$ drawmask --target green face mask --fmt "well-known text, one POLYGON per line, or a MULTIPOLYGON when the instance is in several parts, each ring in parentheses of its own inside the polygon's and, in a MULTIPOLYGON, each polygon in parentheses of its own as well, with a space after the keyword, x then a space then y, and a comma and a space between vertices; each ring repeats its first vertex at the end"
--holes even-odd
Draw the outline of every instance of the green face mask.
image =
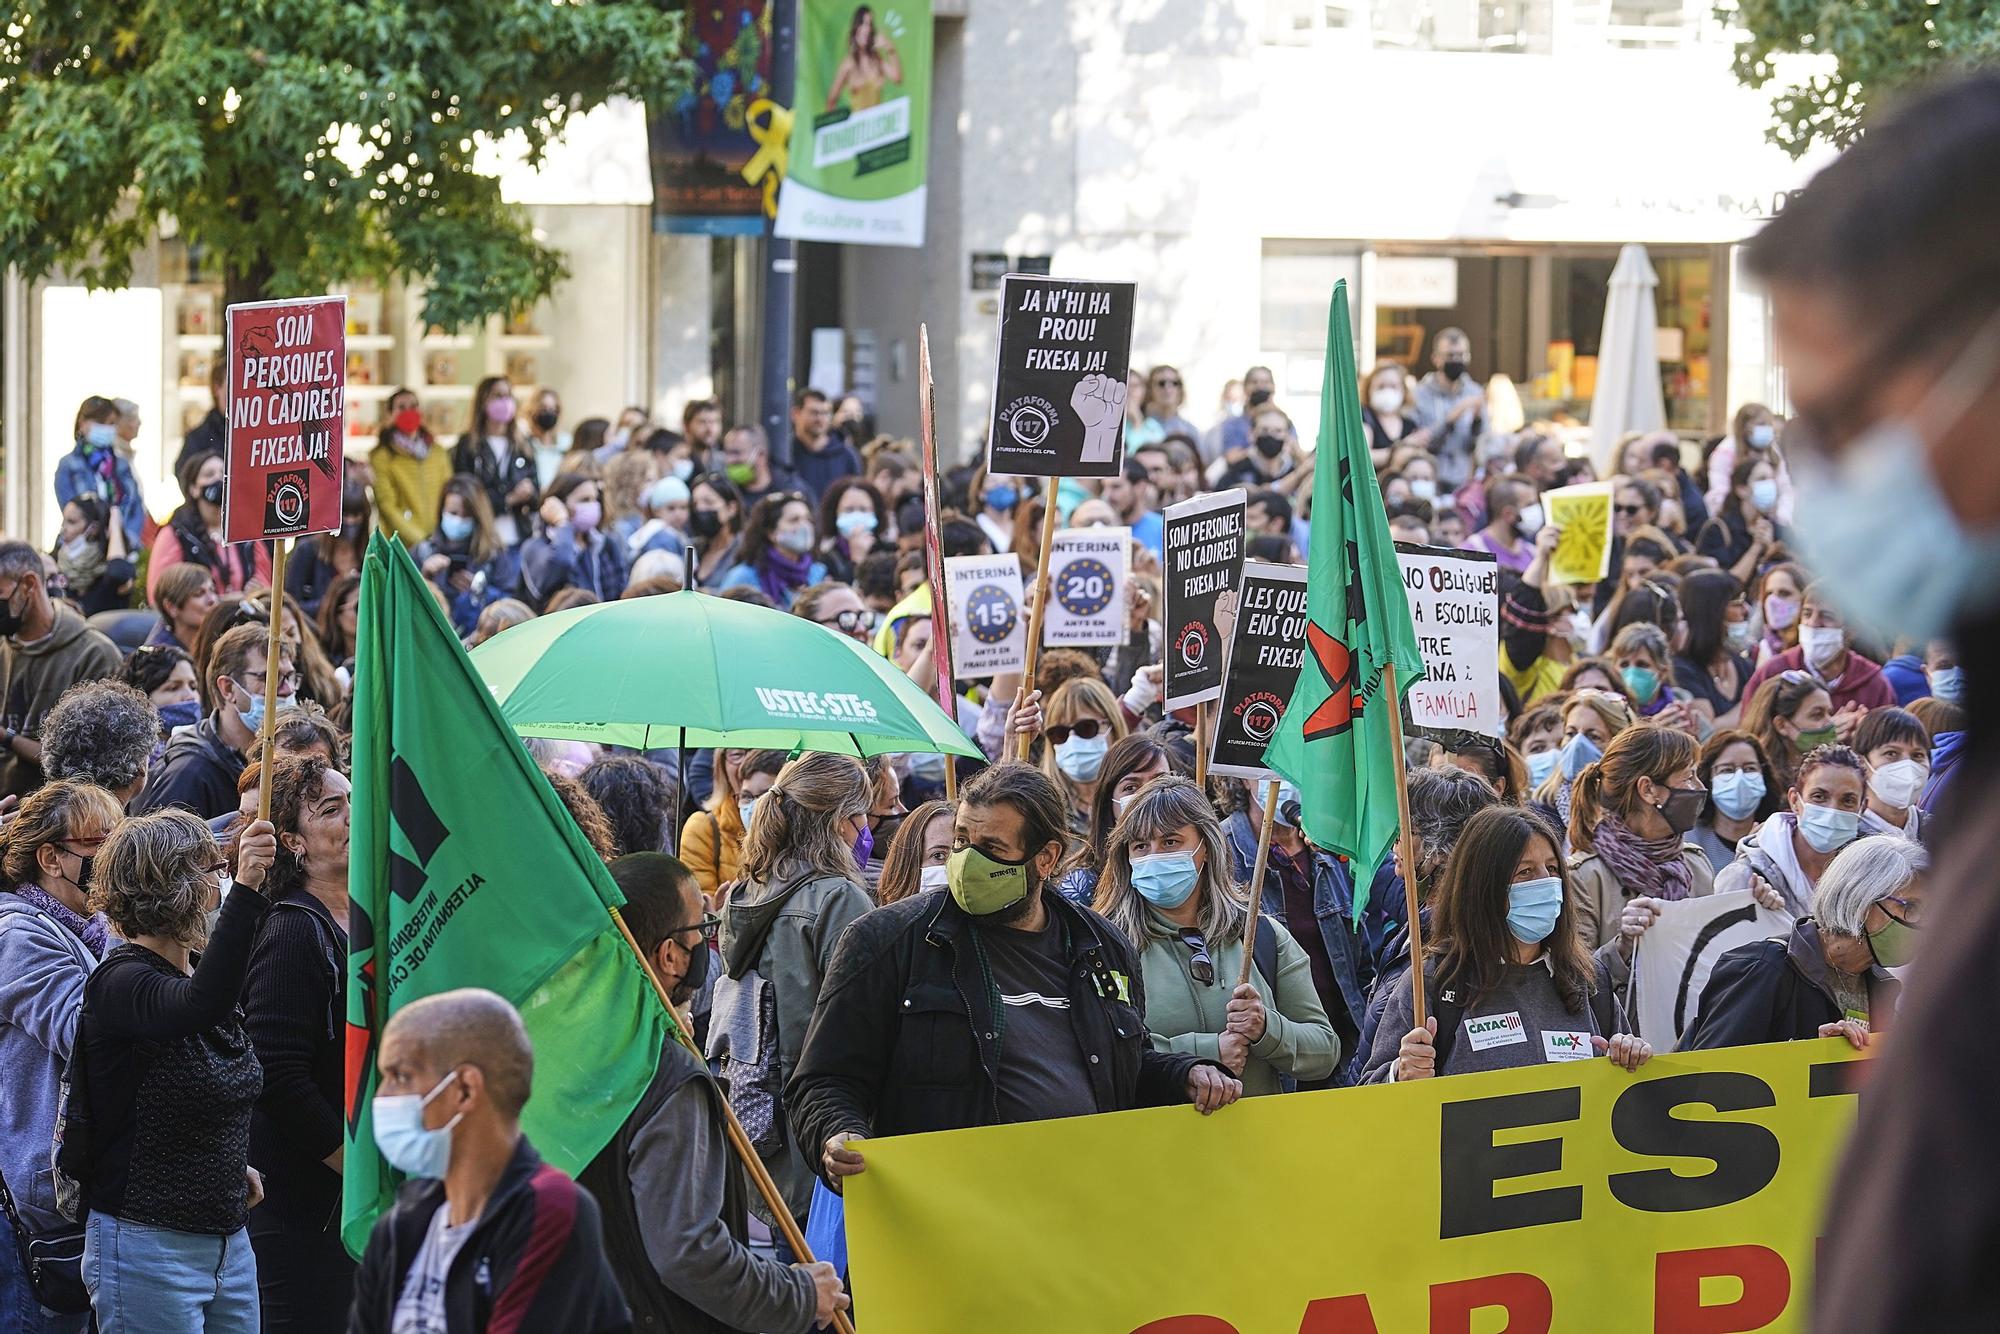
POLYGON ((746 463, 732 463, 725 466, 725 474, 730 481, 740 486, 749 484, 754 481, 756 474, 754 465, 746 463))
POLYGON ((1915 952, 1918 937, 1916 928, 1891 916, 1879 931, 1869 933, 1867 937, 1871 953, 1877 964, 1885 968, 1901 967, 1909 963, 1915 952))
POLYGON ((1809 753, 1818 746, 1835 744, 1837 740, 1837 730, 1832 724, 1812 731, 1802 731, 1798 733, 1793 743, 1796 750, 1802 756, 1809 753))
POLYGON ((1028 862, 1008 863, 991 858, 973 846, 951 852, 946 864, 948 890, 952 897, 965 912, 976 917, 988 916, 1011 907, 1023 900, 1029 892, 1028 862))

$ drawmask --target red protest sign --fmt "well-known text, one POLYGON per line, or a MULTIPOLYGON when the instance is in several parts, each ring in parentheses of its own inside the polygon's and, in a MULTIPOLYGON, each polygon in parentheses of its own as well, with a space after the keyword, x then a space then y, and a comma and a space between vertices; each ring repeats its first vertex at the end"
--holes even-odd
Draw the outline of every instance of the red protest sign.
POLYGON ((345 296, 237 304, 227 307, 224 355, 227 359, 224 537, 233 542, 337 531, 340 527, 345 406, 345 296))

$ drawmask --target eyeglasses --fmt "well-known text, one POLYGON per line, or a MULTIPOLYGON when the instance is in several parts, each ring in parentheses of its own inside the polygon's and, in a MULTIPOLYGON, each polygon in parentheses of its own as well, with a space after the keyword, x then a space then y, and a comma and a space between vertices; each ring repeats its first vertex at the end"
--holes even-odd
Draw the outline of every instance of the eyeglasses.
POLYGON ((1073 734, 1080 739, 1089 740, 1095 738, 1105 725, 1095 718, 1083 718, 1072 724, 1056 724, 1045 728, 1045 736, 1055 745, 1063 745, 1073 734))
POLYGON ((815 621, 819 625, 837 629, 845 633, 852 633, 857 630, 873 628, 872 613, 864 609, 851 609, 835 613, 831 618, 815 621))
MULTIPOLYGON (((279 674, 278 682, 281 690, 287 687, 296 689, 302 679, 301 673, 295 670, 279 674)), ((244 684, 249 685, 252 678, 256 678, 257 688, 261 689, 267 677, 267 671, 245 671, 242 678, 244 684)))
POLYGON ((1163 377, 1152 381, 1154 387, 1159 388, 1171 387, 1176 388, 1182 387, 1182 382, 1179 378, 1163 377))
POLYGON ((1208 951, 1205 940, 1199 932, 1189 929, 1178 932, 1179 939, 1191 952, 1190 973, 1199 984, 1206 986, 1214 985, 1217 976, 1213 961, 1208 951))
POLYGON ((1617 504, 1613 506, 1617 513, 1628 516, 1636 516, 1644 512, 1645 506, 1638 504, 1617 504))
POLYGON ((1906 899, 1895 895, 1885 895, 1878 903, 1882 905, 1894 904, 1903 910, 1900 915, 1884 907, 1885 914, 1898 923, 1915 929, 1920 927, 1921 906, 1906 899))
POLYGON ((720 917, 712 913, 707 913, 698 922, 670 929, 665 933, 667 937, 676 939, 689 931, 700 931, 704 943, 713 943, 719 931, 720 917))

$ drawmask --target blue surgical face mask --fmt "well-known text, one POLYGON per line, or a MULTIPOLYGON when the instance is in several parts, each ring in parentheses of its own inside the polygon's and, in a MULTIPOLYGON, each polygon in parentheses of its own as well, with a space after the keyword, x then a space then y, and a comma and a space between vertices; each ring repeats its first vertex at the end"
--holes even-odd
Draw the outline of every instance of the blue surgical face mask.
POLYGON ((1193 852, 1183 851, 1131 858, 1131 878, 1134 889, 1152 905, 1163 910, 1173 910, 1184 904, 1193 892, 1200 875, 1193 852))
POLYGON ((1560 751, 1562 772, 1567 779, 1574 781, 1586 766, 1600 758, 1603 752, 1587 734, 1579 732, 1563 744, 1560 751))
POLYGON ((1732 652, 1741 654, 1748 653, 1757 643, 1757 629, 1751 621, 1746 620, 1739 622, 1731 622, 1725 624, 1725 638, 1728 649, 1732 652))
POLYGON ((1753 505, 1760 513, 1769 514, 1776 508, 1778 497, 1777 481, 1771 478, 1760 478, 1751 482, 1751 497, 1753 505))
POLYGON ((838 515, 836 519, 836 528, 842 537, 851 538, 862 533, 874 533, 878 527, 878 520, 872 511, 849 511, 838 515))
POLYGON ((1886 639, 1926 640, 1939 636, 1953 621, 1987 610, 2000 595, 2000 530, 1968 531, 1947 502, 1929 457, 1928 442, 1953 429, 1992 381, 2000 359, 2000 312, 1996 312, 1909 416, 1881 421, 1853 440, 1840 460, 1828 462, 1807 456, 1793 462, 1798 479, 1798 540, 1805 563, 1826 581, 1848 613, 1886 639))
POLYGON ((1062 772, 1075 782, 1093 782, 1100 772, 1110 739, 1101 730, 1097 736, 1086 738, 1074 734, 1056 747, 1056 762, 1062 772))
POLYGON ((1810 846, 1820 854, 1832 854, 1854 840, 1858 833, 1859 813, 1809 803, 1804 805, 1797 818, 1800 832, 1810 846))
POLYGON ((1768 448, 1775 442, 1775 426, 1767 421, 1749 426, 1746 443, 1756 449, 1768 448))
POLYGON ((985 493, 984 500, 986 508, 1001 513, 1010 513, 1018 502, 1018 492, 1014 486, 1007 484, 990 487, 985 493))
POLYGON ((1753 770, 1713 774, 1710 786, 1711 797, 1718 810, 1729 819, 1742 821, 1754 813, 1766 794, 1766 786, 1761 772, 1753 770))
POLYGON ((1962 667, 1952 667, 1935 669, 1929 673, 1930 690, 1933 696, 1947 703, 1956 703, 1961 700, 1963 693, 1963 671, 1962 667))
POLYGON ((750 829, 752 817, 759 798, 753 796, 740 798, 737 803, 740 819, 743 827, 746 832, 750 829))
POLYGON ((454 1069, 427 1094, 376 1096, 372 1103, 373 1135, 379 1150, 391 1165, 411 1178, 442 1179, 449 1165, 451 1149, 451 1133, 464 1114, 455 1117, 444 1126, 433 1130, 424 1126, 424 1108, 458 1077, 454 1069))
POLYGON ((1531 788, 1539 788, 1554 773, 1561 756, 1560 750, 1550 749, 1525 757, 1528 770, 1531 788))
POLYGON ((86 443, 93 447, 101 448, 113 445, 118 439, 115 423, 92 422, 85 425, 84 437, 86 443))
POLYGON ((471 537, 475 529, 475 522, 470 516, 447 513, 440 515, 439 525, 442 536, 448 541, 455 543, 463 542, 471 537))
POLYGON ((1638 666, 1629 666, 1621 669, 1621 676, 1627 688, 1641 705, 1650 705, 1660 689, 1660 676, 1654 669, 1638 666))
POLYGON ((670 466, 671 476, 685 483, 694 475, 694 465, 692 460, 687 458, 678 458, 670 466))
POLYGON ((1563 882, 1557 876, 1514 882, 1509 888, 1509 906, 1506 919, 1510 933, 1524 944, 1539 944, 1551 934, 1559 917, 1564 895, 1563 882))
POLYGON ((804 554, 810 551, 814 545, 815 537, 813 530, 809 525, 779 530, 774 536, 777 545, 796 554, 804 554))
POLYGON ((158 708, 157 713, 163 730, 169 732, 177 728, 195 725, 202 717, 200 700, 196 699, 158 708))

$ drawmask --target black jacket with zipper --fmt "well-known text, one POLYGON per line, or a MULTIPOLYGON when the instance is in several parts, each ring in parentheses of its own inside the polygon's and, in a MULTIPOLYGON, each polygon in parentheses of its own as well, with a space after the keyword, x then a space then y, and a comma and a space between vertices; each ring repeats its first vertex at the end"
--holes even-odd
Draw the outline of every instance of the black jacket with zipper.
MULTIPOLYGON (((1688 1051, 1816 1038, 1820 1027, 1843 1019, 1843 1011, 1827 980, 1830 970, 1816 921, 1807 917, 1797 922, 1788 937, 1755 942, 1729 951, 1716 961, 1702 993, 1695 1024, 1683 1037, 1679 1050, 1688 1051)), ((1887 971, 1873 968, 1863 977, 1873 1011, 1889 1009, 1897 984, 1887 971)))
MULTIPOLYGON (((531 1331, 595 1334, 632 1329, 630 1313, 606 1259, 599 1209, 589 1193, 560 1171, 545 1164, 523 1135, 470 1235, 452 1261, 446 1277, 445 1306, 447 1334, 527 1334, 531 1331)), ((406 1182, 394 1206, 377 1220, 362 1259, 349 1318, 348 1334, 389 1334, 398 1301, 436 1210, 446 1206, 444 1182, 435 1178, 406 1182)))
MULTIPOLYGON (((786 1096, 792 1128, 810 1163, 820 1171, 820 1145, 842 1132, 874 1137, 994 1124, 1000 1120, 995 1081, 999 1050, 987 992, 970 940, 976 922, 939 889, 874 910, 853 923, 840 939, 786 1096)), ((1135 952, 1109 921, 1045 888, 1042 899, 1067 945, 1070 1013, 1089 1083, 1099 1112, 1187 1102, 1186 1082, 1197 1057, 1155 1050, 1145 1029, 1142 975, 1135 952)))

